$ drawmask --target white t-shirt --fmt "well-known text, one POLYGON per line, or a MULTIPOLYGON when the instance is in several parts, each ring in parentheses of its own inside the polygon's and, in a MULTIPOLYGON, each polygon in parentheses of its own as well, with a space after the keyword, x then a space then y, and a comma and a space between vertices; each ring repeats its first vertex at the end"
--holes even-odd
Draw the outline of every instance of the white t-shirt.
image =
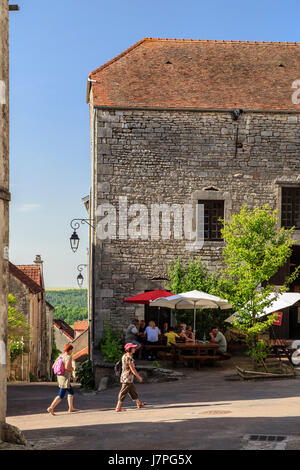
POLYGON ((220 351, 226 353, 227 348, 227 344, 225 336, 220 332, 219 331, 215 337, 215 341, 218 343, 220 351))
POLYGON ((147 341, 152 342, 156 342, 158 341, 158 337, 160 333, 160 331, 158 327, 153 328, 149 326, 147 326, 145 332, 147 337, 147 341))

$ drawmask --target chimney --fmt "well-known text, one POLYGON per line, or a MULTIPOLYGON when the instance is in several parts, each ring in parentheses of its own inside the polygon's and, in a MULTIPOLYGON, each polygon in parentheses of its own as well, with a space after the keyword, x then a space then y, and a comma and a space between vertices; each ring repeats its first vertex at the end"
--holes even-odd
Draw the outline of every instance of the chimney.
POLYGON ((36 255, 36 257, 34 261, 35 264, 41 264, 42 266, 43 262, 41 258, 41 255, 36 255))
POLYGON ((41 258, 41 255, 36 255, 36 259, 35 257, 34 263, 40 267, 41 283, 41 284, 44 289, 44 285, 43 268, 43 262, 41 258))

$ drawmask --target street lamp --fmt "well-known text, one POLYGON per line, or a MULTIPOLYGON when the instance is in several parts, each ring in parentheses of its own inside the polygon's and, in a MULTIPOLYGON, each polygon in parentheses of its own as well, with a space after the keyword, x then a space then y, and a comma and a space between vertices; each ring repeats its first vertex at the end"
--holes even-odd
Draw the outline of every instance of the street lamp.
POLYGON ((86 267, 88 266, 85 264, 81 264, 77 266, 77 270, 79 271, 79 275, 77 277, 77 282, 79 287, 81 288, 83 284, 84 278, 82 274, 81 273, 85 266, 86 267))
POLYGON ((76 252, 79 246, 79 243, 80 239, 76 231, 80 226, 80 221, 81 223, 82 224, 87 223, 88 225, 94 229, 93 225, 89 222, 93 222, 93 220, 91 219, 73 219, 70 223, 71 228, 74 230, 73 233, 70 238, 70 245, 73 252, 76 252))
POLYGON ((74 229, 74 231, 71 237, 70 238, 70 243, 72 251, 75 252, 77 251, 79 244, 79 240, 80 240, 78 236, 76 231, 74 229))

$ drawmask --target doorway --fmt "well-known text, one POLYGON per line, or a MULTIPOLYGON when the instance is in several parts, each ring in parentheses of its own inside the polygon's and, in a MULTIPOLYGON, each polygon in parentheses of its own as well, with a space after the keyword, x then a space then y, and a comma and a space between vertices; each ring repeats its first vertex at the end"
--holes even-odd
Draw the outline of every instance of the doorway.
POLYGON ((164 323, 167 322, 170 327, 171 321, 171 309, 162 307, 150 307, 149 305, 145 305, 145 320, 147 327, 149 322, 150 321, 154 321, 156 325, 156 327, 157 325, 161 331, 162 328, 164 323))

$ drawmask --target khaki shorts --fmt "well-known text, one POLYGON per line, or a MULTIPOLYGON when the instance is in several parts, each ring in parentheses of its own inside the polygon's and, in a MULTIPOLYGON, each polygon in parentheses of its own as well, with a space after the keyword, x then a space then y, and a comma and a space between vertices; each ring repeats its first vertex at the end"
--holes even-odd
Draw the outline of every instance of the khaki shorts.
POLYGON ((119 394, 118 400, 122 402, 126 397, 128 394, 133 401, 134 401, 138 399, 138 395, 136 391, 136 389, 134 383, 123 383, 119 394))

